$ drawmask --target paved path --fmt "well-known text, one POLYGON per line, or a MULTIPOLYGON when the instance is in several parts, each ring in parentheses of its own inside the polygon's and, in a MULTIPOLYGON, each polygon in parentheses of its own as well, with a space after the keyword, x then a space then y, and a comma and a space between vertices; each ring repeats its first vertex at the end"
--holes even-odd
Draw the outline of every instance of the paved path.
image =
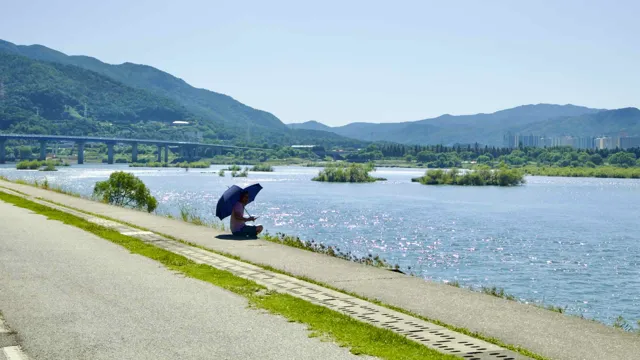
POLYGON ((334 344, 309 338, 304 326, 288 322, 283 318, 248 309, 246 299, 203 282, 176 275, 154 261, 130 253, 121 247, 78 229, 13 206, 0 201, 0 308, 8 325, 17 335, 26 354, 33 360, 173 359, 363 359, 334 344))
POLYGON ((595 359, 638 360, 640 352, 640 338, 597 323, 548 311, 530 306, 391 272, 260 240, 252 241, 230 241, 217 238, 220 234, 214 230, 132 210, 115 207, 27 186, 0 181, 0 185, 93 213, 98 213, 120 221, 130 222, 153 231, 166 234, 234 255, 255 263, 265 264, 288 272, 296 276, 303 276, 364 296, 406 309, 423 316, 498 338, 509 344, 518 345, 553 359, 572 360, 595 359))

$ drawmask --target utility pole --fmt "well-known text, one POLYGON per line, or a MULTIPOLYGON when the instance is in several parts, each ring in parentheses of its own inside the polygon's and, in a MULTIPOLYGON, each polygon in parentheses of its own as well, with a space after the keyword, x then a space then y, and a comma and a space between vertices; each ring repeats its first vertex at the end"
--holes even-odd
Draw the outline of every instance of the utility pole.
POLYGON ((87 116, 87 105, 88 104, 84 103, 84 117, 86 120, 87 116))

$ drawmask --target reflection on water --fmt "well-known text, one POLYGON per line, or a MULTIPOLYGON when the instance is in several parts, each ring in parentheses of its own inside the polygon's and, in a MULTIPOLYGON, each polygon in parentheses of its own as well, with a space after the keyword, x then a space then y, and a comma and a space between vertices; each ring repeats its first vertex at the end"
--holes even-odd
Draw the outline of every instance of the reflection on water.
POLYGON ((632 319, 640 319, 640 241, 638 221, 640 215, 640 180, 529 177, 526 186, 512 188, 425 186, 410 182, 410 178, 421 175, 424 170, 402 169, 378 169, 376 175, 389 180, 370 184, 329 184, 309 181, 319 169, 299 167, 277 167, 273 173, 250 173, 248 178, 219 177, 217 171, 224 166, 214 166, 209 169, 151 169, 129 168, 124 165, 87 165, 62 168, 56 174, 33 171, 19 172, 10 165, 0 166, 0 175, 31 180, 48 178, 49 182, 88 196, 96 181, 105 179, 113 170, 128 170, 139 176, 150 188, 159 201, 159 212, 177 215, 181 207, 190 207, 205 217, 213 218, 218 197, 231 184, 243 186, 259 181, 264 187, 256 202, 248 206, 249 212, 257 217, 270 233, 283 232, 333 245, 358 255, 377 254, 391 262, 431 280, 457 280, 466 285, 504 287, 506 291, 522 299, 569 307, 568 311, 610 322, 619 315, 632 319))

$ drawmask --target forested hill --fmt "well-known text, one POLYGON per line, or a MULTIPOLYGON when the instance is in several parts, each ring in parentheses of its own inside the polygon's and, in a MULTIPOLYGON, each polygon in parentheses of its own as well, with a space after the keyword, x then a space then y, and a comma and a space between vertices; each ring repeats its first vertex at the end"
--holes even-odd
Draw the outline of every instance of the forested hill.
POLYGON ((300 129, 290 129, 272 114, 251 108, 225 95, 202 89, 197 89, 178 78, 149 66, 132 64, 110 65, 88 56, 69 56, 41 45, 21 46, 0 40, 0 74, 4 95, 0 109, 0 131, 85 135, 111 135, 186 140, 185 133, 200 133, 204 142, 230 141, 237 144, 276 144, 280 145, 305 144, 346 147, 365 147, 367 142, 348 138, 329 132, 300 129), (167 125, 174 120, 189 120, 190 126, 179 128, 167 125), (85 104, 88 110, 85 118, 85 104))
POLYGON ((91 120, 126 124, 148 120, 167 123, 176 120, 191 118, 191 114, 185 107, 173 100, 142 90, 132 88, 100 74, 73 66, 36 61, 20 56, 0 52, 0 79, 2 83, 0 107, 0 129, 16 132, 47 133, 51 131, 55 124, 48 120, 55 120, 59 123, 75 120, 75 124, 81 126, 91 120), (85 104, 88 104, 87 116, 84 115, 85 104))
POLYGON ((0 40, 0 51, 16 53, 33 59, 59 63, 73 65, 99 73, 132 87, 146 90, 156 94, 170 98, 182 104, 190 111, 203 119, 231 126, 242 126, 249 125, 278 130, 286 129, 285 125, 276 117, 270 113, 252 108, 235 100, 230 96, 203 89, 193 87, 181 79, 150 66, 130 63, 115 65, 108 64, 94 58, 86 56, 69 56, 61 52, 39 45, 23 46, 0 40))

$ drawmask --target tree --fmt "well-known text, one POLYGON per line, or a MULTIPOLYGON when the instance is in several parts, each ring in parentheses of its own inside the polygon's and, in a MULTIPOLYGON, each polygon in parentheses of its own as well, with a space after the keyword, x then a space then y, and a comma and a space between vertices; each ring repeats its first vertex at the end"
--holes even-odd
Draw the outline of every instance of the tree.
POLYGON ((417 160, 421 162, 429 162, 434 161, 437 159, 436 154, 430 151, 422 151, 417 154, 417 160))
POLYGON ((157 206, 157 200, 151 195, 149 190, 143 182, 131 173, 119 171, 111 174, 108 180, 97 182, 94 188, 94 196, 101 199, 104 202, 119 206, 141 209, 146 208, 147 213, 155 210, 157 206))
POLYGON ((636 164, 636 158, 635 153, 627 152, 619 152, 609 156, 608 160, 610 164, 624 167, 633 166, 636 164))
POLYGON ((596 165, 600 165, 603 163, 603 159, 601 155, 596 153, 597 154, 594 154, 589 157, 589 161, 590 161, 596 165))
POLYGON ((19 149, 19 155, 22 160, 30 159, 32 155, 32 150, 30 147, 26 146, 21 146, 19 149))
POLYGON ((485 155, 482 155, 478 157, 477 160, 478 163, 487 163, 491 161, 491 158, 489 156, 485 155))

